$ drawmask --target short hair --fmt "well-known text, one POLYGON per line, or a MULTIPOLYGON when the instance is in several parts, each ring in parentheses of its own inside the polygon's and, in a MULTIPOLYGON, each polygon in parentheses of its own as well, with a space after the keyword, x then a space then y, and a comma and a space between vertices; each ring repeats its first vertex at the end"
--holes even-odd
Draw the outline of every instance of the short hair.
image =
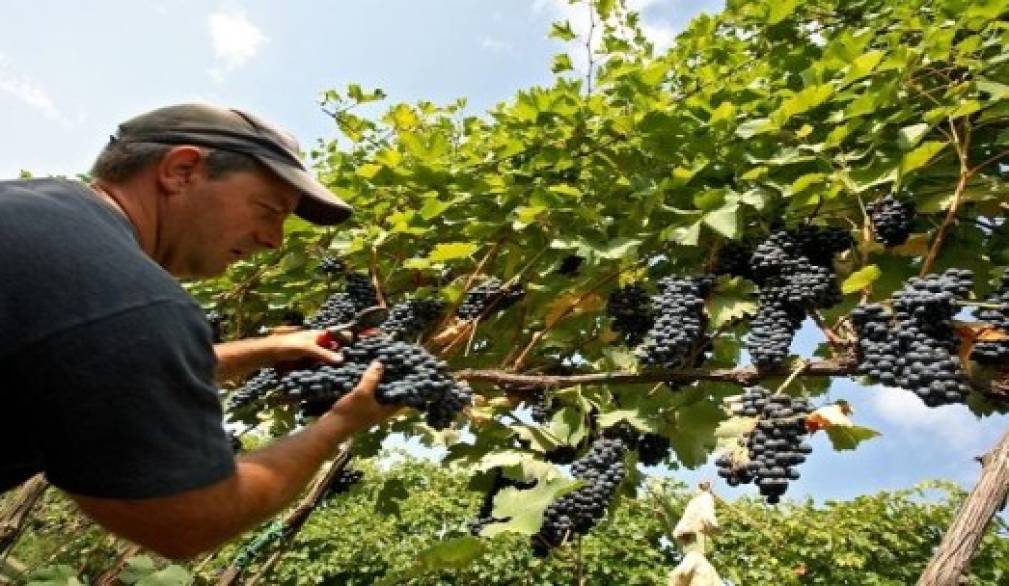
MULTIPOLYGON (((121 183, 132 178, 145 168, 156 163, 172 148, 179 145, 161 143, 131 142, 112 140, 100 153, 90 171, 90 176, 96 179, 116 183, 121 183)), ((208 175, 212 179, 217 179, 234 172, 264 170, 261 164, 252 157, 243 153, 211 148, 200 147, 205 153, 205 163, 208 175)))

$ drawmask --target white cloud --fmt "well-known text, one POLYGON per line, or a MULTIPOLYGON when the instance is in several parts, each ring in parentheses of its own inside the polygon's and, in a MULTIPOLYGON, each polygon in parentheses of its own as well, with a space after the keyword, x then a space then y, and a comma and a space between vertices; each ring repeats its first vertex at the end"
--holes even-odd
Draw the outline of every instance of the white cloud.
POLYGON ((481 43, 481 47, 494 52, 508 54, 514 54, 515 52, 513 45, 509 42, 491 38, 488 37, 483 39, 481 43))
POLYGON ((213 13, 209 16, 208 23, 213 45, 215 56, 223 65, 223 70, 219 68, 212 69, 210 74, 219 80, 224 72, 233 70, 243 65, 256 55, 263 44, 269 40, 262 31, 248 20, 244 11, 238 8, 225 8, 213 13))
POLYGON ((47 118, 60 122, 66 126, 70 126, 71 122, 63 113, 49 94, 28 77, 10 71, 8 65, 8 59, 0 53, 0 90, 10 94, 30 107, 39 111, 47 118))
POLYGON ((914 394, 905 390, 877 387, 870 390, 873 394, 870 400, 874 413, 896 427, 906 431, 925 432, 939 436, 955 448, 962 450, 976 449, 983 451, 986 447, 984 443, 986 436, 976 417, 963 405, 949 405, 933 408, 928 407, 914 394))

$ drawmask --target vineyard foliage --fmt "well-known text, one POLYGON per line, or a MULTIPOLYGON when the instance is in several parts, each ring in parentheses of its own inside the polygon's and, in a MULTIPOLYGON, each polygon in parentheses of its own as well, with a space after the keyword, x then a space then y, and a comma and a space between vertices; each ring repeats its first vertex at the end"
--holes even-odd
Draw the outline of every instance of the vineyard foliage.
MULTIPOLYGON (((1005 155, 1009 153, 1009 0, 729 0, 723 13, 696 17, 668 51, 656 51, 622 0, 572 2, 593 11, 595 27, 580 39, 566 22, 556 23, 549 34, 576 51, 588 41, 593 48, 588 71, 574 70, 564 53, 554 60, 555 84, 524 89, 483 116, 468 114, 463 100, 445 106, 426 102, 383 106, 384 92, 353 86, 321 97, 339 135, 316 145, 310 154, 323 181, 358 210, 347 225, 323 230, 291 218, 285 248, 236 265, 223 279, 189 286, 206 305, 225 316, 226 338, 253 335, 291 309, 310 314, 343 285, 340 275, 319 269, 325 257, 338 257, 351 272, 368 273, 388 306, 409 299, 437 299, 447 304, 436 329, 417 338, 472 385, 478 400, 454 428, 438 432, 409 415, 358 439, 354 449, 362 457, 373 455, 388 432, 402 432, 448 449, 447 461, 480 472, 502 466, 516 479, 540 481, 525 500, 503 491, 494 516, 513 519, 484 535, 510 531, 534 535, 547 504, 575 487, 545 457, 564 446, 584 453, 590 437, 623 421, 637 431, 665 437, 671 444, 670 466, 696 467, 708 461, 717 447, 733 446, 748 424, 725 409, 723 400, 754 379, 696 374, 745 366, 745 339, 758 308, 756 285, 744 277, 720 275, 691 324, 702 324, 710 341, 701 368, 636 378, 649 372, 615 330, 606 311, 608 295, 619 287, 640 281, 653 294, 661 278, 710 274, 732 246, 753 246, 781 228, 819 226, 852 238, 853 246, 813 269, 837 273, 839 303, 812 312, 826 335, 817 353, 837 368, 807 373, 799 360, 759 374, 766 388, 808 398, 815 410, 831 383, 826 374, 854 377, 855 332, 846 316, 856 305, 889 299, 911 276, 954 267, 973 270, 975 285, 967 300, 983 300, 1009 263, 1005 155), (472 368, 535 375, 622 373, 620 381, 551 385, 552 419, 540 424, 514 412, 536 387, 472 374, 472 368), (915 211, 906 242, 888 247, 876 239, 867 211, 887 195, 912 204, 915 211), (522 289, 509 306, 466 321, 452 318, 465 293, 491 277, 522 289)), ((999 372, 964 361, 975 388, 966 401, 979 416, 1005 407, 999 372)), ((257 416, 275 435, 298 424, 291 406, 278 406, 257 416)), ((838 449, 850 449, 873 435, 868 429, 830 434, 838 449)), ((959 327, 964 359, 980 328, 959 327)), ((643 480, 632 469, 621 490, 630 496, 643 480)), ((912 549, 905 530, 893 550, 912 549)), ((327 548, 332 535, 324 535, 316 547, 327 548)), ((727 547, 724 565, 739 552, 727 547)))
MULTIPOLYGON (((362 463, 364 480, 317 510, 278 564, 261 582, 287 586, 322 583, 369 585, 383 579, 402 584, 569 585, 580 570, 588 584, 659 584, 684 553, 666 538, 692 494, 686 487, 667 480, 651 482, 640 498, 630 499, 576 547, 544 560, 534 557, 520 536, 508 533, 487 541, 465 567, 429 570, 417 563, 440 545, 460 543, 481 496, 467 487, 467 475, 426 461, 407 459, 391 467, 362 463), (391 481, 400 484, 408 494, 400 503, 399 514, 375 512, 379 495, 391 481)), ((847 502, 789 502, 772 509, 753 499, 740 499, 730 505, 717 505, 721 532, 714 537, 709 557, 722 576, 736 584, 913 584, 965 494, 954 486, 939 483, 895 492, 863 496, 847 502)), ((38 528, 25 536, 11 555, 32 567, 46 563, 68 568, 84 582, 112 564, 116 550, 99 530, 76 527, 79 521, 65 499, 51 492, 38 528), (60 550, 68 530, 74 531, 78 538, 60 550)), ((1003 536, 1008 527, 997 519, 973 563, 967 584, 1000 584, 1008 578, 1009 542, 1003 536)), ((197 584, 214 584, 217 573, 253 536, 224 548, 206 565, 190 564, 187 569, 197 584)), ((254 575, 260 564, 248 568, 254 575)), ((156 584, 182 584, 166 580, 156 584)))

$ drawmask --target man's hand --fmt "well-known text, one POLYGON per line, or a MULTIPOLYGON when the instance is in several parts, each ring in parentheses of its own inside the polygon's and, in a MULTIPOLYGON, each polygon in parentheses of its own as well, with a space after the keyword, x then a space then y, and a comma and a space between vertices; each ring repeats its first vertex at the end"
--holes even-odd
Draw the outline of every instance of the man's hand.
POLYGON ((214 348, 218 361, 216 378, 221 381, 242 378, 260 368, 275 366, 279 363, 297 366, 302 362, 320 362, 328 364, 342 364, 342 355, 334 348, 326 348, 319 345, 318 340, 325 334, 325 330, 302 330, 217 344, 214 348))
POLYGON ((379 361, 373 361, 356 387, 334 404, 330 410, 331 414, 344 420, 356 431, 363 431, 383 422, 400 410, 399 406, 383 405, 376 401, 374 393, 382 377, 383 367, 379 361))
POLYGON ((337 447, 354 433, 367 429, 390 418, 399 409, 377 403, 374 392, 382 377, 382 365, 374 361, 356 387, 333 406, 330 411, 303 429, 264 448, 238 458, 236 474, 213 485, 169 496, 144 499, 112 499, 71 495, 85 513, 108 529, 164 556, 174 559, 189 559, 201 553, 218 548, 225 542, 275 515, 294 500, 312 478, 324 460, 332 456, 337 447))
POLYGON ((303 330, 289 333, 272 335, 264 338, 272 344, 275 357, 274 363, 292 361, 299 361, 307 359, 313 361, 336 365, 342 363, 343 359, 342 355, 337 351, 338 345, 326 348, 319 344, 320 339, 328 336, 325 330, 303 330))

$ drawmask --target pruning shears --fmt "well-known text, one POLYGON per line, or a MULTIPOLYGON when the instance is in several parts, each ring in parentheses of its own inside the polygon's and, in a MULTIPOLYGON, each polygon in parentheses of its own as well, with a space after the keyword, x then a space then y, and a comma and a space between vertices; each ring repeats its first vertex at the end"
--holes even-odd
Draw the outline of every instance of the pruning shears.
POLYGON ((351 321, 326 328, 324 332, 317 337, 317 343, 321 346, 331 349, 336 349, 342 346, 352 344, 360 335, 368 333, 368 330, 375 329, 385 321, 389 313, 387 308, 379 306, 373 306, 364 309, 357 313, 351 321))
MULTIPOLYGON (((337 350, 341 347, 352 344, 362 335, 368 335, 386 320, 389 312, 387 308, 379 306, 372 306, 360 311, 348 322, 326 328, 315 340, 318 345, 330 350, 337 350)), ((313 362, 309 359, 293 361, 285 361, 277 364, 273 367, 280 373, 284 373, 309 367, 313 362)))

